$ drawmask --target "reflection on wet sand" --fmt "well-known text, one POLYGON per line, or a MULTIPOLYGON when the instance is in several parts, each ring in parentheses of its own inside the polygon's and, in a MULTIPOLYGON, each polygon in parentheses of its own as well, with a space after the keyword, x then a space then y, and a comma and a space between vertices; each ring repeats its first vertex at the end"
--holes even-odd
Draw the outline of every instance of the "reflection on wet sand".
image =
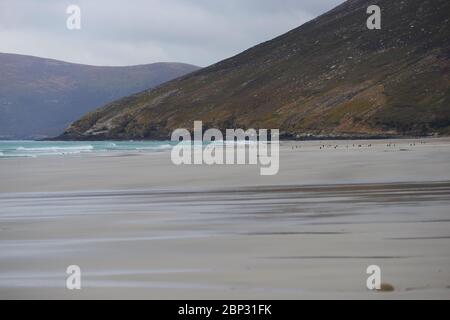
POLYGON ((379 298, 381 293, 369 293, 365 287, 367 266, 374 264, 381 266, 384 278, 395 286, 395 292, 382 294, 397 298, 450 298, 450 257, 448 253, 450 242, 450 182, 330 185, 312 186, 278 186, 229 189, 225 188, 79 192, 21 193, 0 195, 0 298, 72 298, 74 293, 65 290, 66 266, 78 264, 83 270, 83 289, 75 297, 96 298, 291 298, 379 298))

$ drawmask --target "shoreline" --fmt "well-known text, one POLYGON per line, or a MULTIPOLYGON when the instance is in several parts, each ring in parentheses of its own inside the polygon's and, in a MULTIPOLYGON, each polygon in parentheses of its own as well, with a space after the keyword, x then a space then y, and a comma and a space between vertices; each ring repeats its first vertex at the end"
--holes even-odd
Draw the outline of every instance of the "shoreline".
POLYGON ((280 172, 275 176, 264 177, 259 174, 260 166, 238 165, 189 165, 177 166, 171 163, 170 151, 146 152, 125 151, 89 152, 69 155, 47 156, 32 158, 0 158, 0 193, 44 191, 112 190, 161 188, 174 187, 237 187, 248 186, 342 184, 443 181, 450 180, 450 137, 439 139, 428 139, 425 144, 414 144, 415 140, 399 140, 359 141, 332 141, 280 142, 280 172))
MULTIPOLYGON (((418 140, 425 139, 443 139, 450 138, 450 135, 444 135, 433 133, 426 135, 412 135, 390 134, 371 134, 349 135, 344 134, 340 135, 327 135, 291 134, 281 133, 279 138, 280 142, 328 141, 369 140, 403 140, 414 139, 418 140)), ((80 138, 72 137, 64 138, 64 134, 53 138, 52 137, 41 139, 33 140, 32 141, 69 142, 91 142, 126 141, 156 141, 165 142, 171 141, 170 136, 162 138, 158 134, 158 136, 143 138, 131 138, 103 137, 99 138, 88 136, 78 137, 80 138)))

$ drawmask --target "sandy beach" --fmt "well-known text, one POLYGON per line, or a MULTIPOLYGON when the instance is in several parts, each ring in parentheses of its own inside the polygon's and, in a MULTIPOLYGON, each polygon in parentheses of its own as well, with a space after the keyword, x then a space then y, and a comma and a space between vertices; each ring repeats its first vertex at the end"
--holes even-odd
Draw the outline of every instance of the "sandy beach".
POLYGON ((81 299, 317 299, 450 299, 450 139, 414 139, 409 140, 282 142, 279 175, 262 177, 257 166, 174 166, 168 151, 152 153, 138 152, 94 153, 64 156, 0 159, 0 299, 81 299), (373 292, 366 289, 366 268, 376 264, 382 268, 382 280, 395 288, 394 292, 373 292), (82 291, 66 290, 66 267, 78 264, 82 270, 82 291))

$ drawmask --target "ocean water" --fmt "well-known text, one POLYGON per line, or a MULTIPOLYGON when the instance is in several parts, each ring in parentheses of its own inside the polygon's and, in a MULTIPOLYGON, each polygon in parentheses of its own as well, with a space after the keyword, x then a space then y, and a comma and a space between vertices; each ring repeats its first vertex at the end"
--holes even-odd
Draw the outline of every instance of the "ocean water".
POLYGON ((0 141, 0 158, 29 157, 54 156, 59 156, 98 152, 118 152, 122 151, 155 152, 170 150, 173 145, 173 143, 169 141, 120 141, 80 142, 36 141, 0 141))

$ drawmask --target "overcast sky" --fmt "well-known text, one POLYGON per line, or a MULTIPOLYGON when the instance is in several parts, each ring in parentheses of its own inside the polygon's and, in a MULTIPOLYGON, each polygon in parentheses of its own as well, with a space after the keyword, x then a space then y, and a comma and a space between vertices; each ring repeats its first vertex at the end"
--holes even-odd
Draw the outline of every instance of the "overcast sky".
POLYGON ((182 62, 206 66, 238 53, 252 46, 284 33, 333 8, 344 0, 70 0, 0 0, 0 52, 17 53, 57 59, 72 62, 99 65, 130 65, 169 61, 182 62), (77 4, 81 9, 82 30, 69 31, 66 26, 67 15, 66 10, 69 4, 77 4))

